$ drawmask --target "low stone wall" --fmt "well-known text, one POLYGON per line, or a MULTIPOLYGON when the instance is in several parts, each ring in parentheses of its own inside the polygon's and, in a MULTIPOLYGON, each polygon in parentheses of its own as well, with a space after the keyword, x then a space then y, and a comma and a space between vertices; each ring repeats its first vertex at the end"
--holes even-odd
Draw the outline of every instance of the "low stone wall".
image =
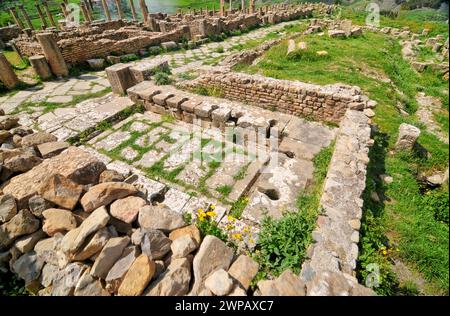
POLYGON ((17 37, 21 34, 21 31, 19 27, 15 25, 11 26, 3 27, 0 28, 0 40, 4 42, 7 42, 17 37))
POLYGON ((334 123, 339 124, 347 109, 352 109, 363 110, 367 105, 368 99, 362 95, 359 88, 336 84, 324 86, 309 84, 296 81, 281 80, 255 75, 231 72, 226 68, 221 68, 217 67, 214 71, 207 72, 196 79, 185 84, 186 88, 193 89, 201 87, 213 88, 227 96, 227 98, 247 103, 267 109, 304 117, 308 117, 318 121, 334 123))
POLYGON ((363 204, 362 195, 365 188, 369 148, 372 144, 371 135, 371 130, 368 117, 361 112, 348 110, 343 118, 337 136, 334 152, 329 167, 320 203, 322 212, 317 221, 317 226, 313 233, 313 238, 315 242, 310 248, 308 252, 310 259, 303 264, 301 276, 306 285, 308 295, 374 295, 373 291, 358 284, 355 277, 356 261, 358 257, 359 230, 361 225, 362 209, 363 204))
POLYGON ((112 53, 124 54, 131 53, 135 53, 141 49, 151 46, 157 46, 162 43, 171 41, 180 42, 184 37, 189 38, 188 30, 185 28, 179 28, 175 30, 167 33, 155 33, 136 29, 132 30, 121 29, 114 32, 111 36, 106 36, 103 32, 103 36, 81 37, 74 39, 63 40, 58 42, 65 60, 68 64, 75 64, 80 63, 92 58, 100 57, 104 57, 112 53))
MULTIPOLYGON (((112 53, 126 54, 131 53, 137 53, 139 50, 153 46, 157 46, 165 42, 182 42, 183 40, 200 39, 211 35, 238 30, 254 28, 261 25, 272 24, 311 16, 313 11, 323 12, 328 9, 328 5, 317 5, 311 4, 307 5, 274 7, 272 11, 251 14, 231 13, 227 16, 218 16, 214 14, 178 14, 174 15, 158 14, 149 15, 149 25, 123 20, 93 23, 75 28, 70 28, 59 31, 53 30, 52 32, 66 63, 70 65, 82 63, 89 59, 104 57, 112 53)), ((33 31, 28 35, 23 35, 14 41, 20 54, 27 57, 44 54, 36 39, 36 35, 42 31, 33 31)))

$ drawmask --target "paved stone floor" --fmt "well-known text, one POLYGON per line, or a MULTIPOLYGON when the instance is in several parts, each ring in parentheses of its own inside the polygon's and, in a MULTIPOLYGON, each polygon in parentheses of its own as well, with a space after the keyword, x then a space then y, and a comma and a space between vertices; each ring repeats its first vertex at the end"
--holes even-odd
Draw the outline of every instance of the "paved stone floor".
MULTIPOLYGON (((0 97, 0 108, 4 110, 8 113, 14 112, 19 105, 28 102, 37 102, 44 101, 64 104, 72 101, 74 96, 98 92, 110 86, 104 71, 100 71, 81 75, 81 76, 66 79, 47 81, 36 87, 25 89, 13 95, 0 97)), ((169 59, 174 74, 197 68, 202 65, 210 63, 218 59, 223 58, 233 53, 233 48, 239 44, 245 44, 250 40, 259 39, 274 31, 280 30, 285 26, 291 24, 298 23, 298 21, 290 21, 267 27, 261 28, 240 36, 232 37, 220 43, 212 42, 195 49, 160 55, 169 59), (222 46, 223 51, 217 49, 222 46)), ((160 56, 141 59, 144 61, 159 57, 160 56)))
POLYGON ((312 160, 321 149, 330 145, 335 136, 336 129, 288 115, 269 111, 241 104, 266 120, 277 120, 280 124, 282 139, 275 142, 264 142, 261 146, 245 142, 236 144, 230 135, 215 128, 201 128, 194 124, 189 124, 150 112, 135 114, 94 138, 83 147, 104 161, 110 169, 114 169, 127 176, 134 174, 139 176, 148 194, 177 212, 189 213, 195 218, 195 210, 214 204, 218 213, 217 220, 226 228, 230 220, 234 221, 233 227, 245 226, 255 231, 252 240, 256 238, 259 225, 265 215, 278 218, 286 211, 294 210, 297 197, 300 191, 305 189, 313 179, 314 168, 312 160), (247 199, 248 205, 244 211, 240 220, 231 219, 227 216, 235 202, 243 198, 247 199), (269 148, 268 144, 277 144, 269 148))
MULTIPOLYGON (((279 147, 269 148, 270 140, 257 146, 248 142, 237 144, 232 135, 225 136, 218 128, 204 129, 149 112, 133 115, 115 125, 89 141, 81 147, 104 161, 108 168, 119 172, 141 188, 141 193, 159 203, 163 203, 176 212, 187 213, 195 220, 198 209, 207 209, 214 204, 218 223, 231 234, 247 230, 241 246, 251 248, 256 244, 260 221, 266 215, 278 218, 286 211, 293 210, 299 192, 305 189, 313 178, 314 167, 312 160, 321 149, 330 145, 335 136, 335 129, 284 114, 236 103, 233 108, 243 107, 254 116, 269 122, 276 122, 282 137, 275 142, 279 147), (234 204, 238 203, 243 198, 248 202, 240 220, 228 216, 234 204)), ((45 82, 42 89, 26 89, 12 96, 0 98, 0 107, 11 113, 24 102, 46 101, 60 103, 61 107, 54 109, 31 107, 20 113, 20 124, 54 134, 60 140, 66 140, 113 118, 121 112, 133 106, 133 102, 128 98, 109 93, 99 98, 88 99, 73 106, 64 106, 76 95, 84 95, 106 89, 109 85, 104 70, 70 79, 45 82)), ((168 54, 174 73, 187 71, 231 54, 235 45, 244 44, 250 40, 260 38, 289 24, 298 23, 293 21, 253 31, 245 35, 234 37, 220 43, 210 43, 196 49, 168 54)))

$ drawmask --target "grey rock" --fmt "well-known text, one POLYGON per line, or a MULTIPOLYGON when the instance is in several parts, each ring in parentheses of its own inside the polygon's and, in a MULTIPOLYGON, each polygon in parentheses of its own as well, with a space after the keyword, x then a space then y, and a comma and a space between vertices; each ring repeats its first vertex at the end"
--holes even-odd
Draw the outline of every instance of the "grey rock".
POLYGON ((30 252, 23 255, 18 259, 15 262, 12 267, 13 272, 17 274, 20 278, 24 280, 26 285, 27 285, 38 279, 41 273, 42 268, 45 262, 39 258, 35 252, 30 252))
POLYGON ((189 286, 191 278, 191 265, 190 261, 186 258, 172 260, 166 271, 159 276, 149 287, 146 291, 144 295, 151 296, 182 296, 187 294, 189 290, 189 286))
POLYGON ((0 196, 0 223, 3 223, 8 221, 12 219, 17 213, 17 205, 15 199, 12 195, 4 195, 0 196))
POLYGON ((174 240, 171 246, 172 254, 173 258, 181 258, 185 257, 192 252, 197 249, 198 246, 196 241, 191 237, 187 235, 184 235, 174 240))
POLYGON ((228 270, 234 254, 233 249, 227 247, 225 243, 216 237, 208 235, 204 239, 193 261, 194 280, 195 280, 191 293, 193 295, 198 295, 201 291, 205 289, 204 282, 209 275, 215 271, 221 269, 228 270))
POLYGON ((104 279, 107 277, 108 273, 112 267, 122 255, 123 251, 130 241, 130 239, 127 235, 126 237, 118 237, 109 239, 108 241, 96 259, 90 273, 92 276, 104 279))
POLYGON ((187 226, 181 214, 175 212, 162 205, 153 206, 147 205, 140 210, 138 218, 139 223, 141 228, 148 229, 156 229, 164 231, 169 232, 182 227, 187 226))
POLYGON ((224 296, 228 294, 229 294, 233 287, 233 282, 231 278, 228 273, 224 270, 223 269, 219 269, 210 275, 205 281, 205 287, 211 291, 214 294, 218 296, 224 296))

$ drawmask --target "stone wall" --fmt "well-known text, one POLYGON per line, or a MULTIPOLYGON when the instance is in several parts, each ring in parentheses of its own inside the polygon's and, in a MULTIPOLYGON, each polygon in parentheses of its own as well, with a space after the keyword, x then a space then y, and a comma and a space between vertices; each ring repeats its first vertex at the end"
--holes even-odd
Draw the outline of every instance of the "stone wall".
POLYGON ((307 284, 307 295, 369 295, 374 294, 371 290, 359 285, 355 277, 356 262, 358 257, 359 231, 361 223, 363 201, 362 194, 365 189, 369 148, 374 143, 371 139, 371 130, 368 117, 361 112, 348 110, 343 117, 337 136, 334 152, 329 167, 320 203, 322 212, 317 221, 317 226, 313 233, 313 238, 315 242, 308 251, 309 260, 303 264, 301 275, 302 280, 307 284))
POLYGON ((7 42, 19 36, 21 32, 20 28, 18 26, 14 25, 13 26, 1 27, 0 30, 0 40, 4 42, 7 42))
POLYGON ((197 79, 185 84, 187 88, 194 89, 201 87, 213 88, 230 99, 248 103, 262 108, 313 119, 319 121, 334 123, 338 124, 348 108, 362 110, 367 106, 368 99, 361 95, 360 88, 336 84, 324 86, 309 84, 296 81, 281 80, 265 77, 258 75, 252 75, 232 72, 227 68, 216 67, 213 71, 208 72, 202 75, 197 79))
MULTIPOLYGON (((93 23, 88 25, 83 25, 77 28, 70 28, 52 32, 66 62, 70 65, 82 63, 89 59, 107 56, 112 53, 126 54, 131 53, 136 53, 141 49, 152 46, 156 46, 169 41, 180 42, 184 39, 196 39, 232 31, 252 28, 270 23, 277 23, 311 16, 314 9, 321 12, 329 7, 325 5, 311 5, 290 6, 280 7, 275 10, 256 14, 243 14, 239 12, 232 13, 224 18, 213 14, 177 14, 173 15, 159 14, 153 14, 149 16, 149 25, 123 20, 93 23)), ((42 50, 36 40, 36 35, 41 31, 33 31, 30 36, 22 35, 15 42, 18 52, 24 56, 28 57, 38 54, 42 54, 42 50)))

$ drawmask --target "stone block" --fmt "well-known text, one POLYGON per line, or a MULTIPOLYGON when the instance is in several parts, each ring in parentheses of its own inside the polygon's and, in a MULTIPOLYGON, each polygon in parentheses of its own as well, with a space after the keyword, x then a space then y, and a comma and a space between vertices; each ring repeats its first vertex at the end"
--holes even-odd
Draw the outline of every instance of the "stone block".
POLYGON ((52 77, 52 73, 45 57, 45 56, 40 55, 37 55, 29 57, 29 60, 34 70, 39 77, 43 80, 44 80, 48 79, 52 77))
POLYGON ((130 65, 120 63, 106 68, 107 77, 111 85, 113 92, 119 94, 124 94, 127 90, 129 88, 135 85, 135 81, 130 71, 130 65))

